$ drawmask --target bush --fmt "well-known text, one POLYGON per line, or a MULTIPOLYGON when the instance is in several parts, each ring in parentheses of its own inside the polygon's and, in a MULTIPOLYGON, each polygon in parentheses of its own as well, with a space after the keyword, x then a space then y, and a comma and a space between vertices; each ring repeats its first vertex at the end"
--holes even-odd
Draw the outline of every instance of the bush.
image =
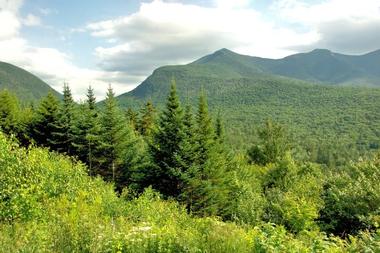
POLYGON ((325 187, 325 192, 323 198, 326 205, 321 212, 321 225, 324 230, 340 235, 344 236, 348 234, 355 234, 362 230, 373 230, 379 227, 380 221, 380 159, 376 158, 372 160, 359 162, 345 167, 338 171, 330 173, 328 182, 325 187))

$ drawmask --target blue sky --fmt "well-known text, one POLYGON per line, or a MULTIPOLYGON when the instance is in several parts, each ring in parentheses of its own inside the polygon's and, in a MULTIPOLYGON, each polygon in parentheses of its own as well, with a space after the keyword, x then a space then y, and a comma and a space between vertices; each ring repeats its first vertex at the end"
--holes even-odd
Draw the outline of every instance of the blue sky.
POLYGON ((239 53, 264 57, 279 58, 290 54, 307 51, 317 48, 327 48, 336 52, 351 54, 360 54, 379 49, 380 43, 380 1, 376 0, 274 0, 270 1, 258 0, 195 0, 148 0, 144 1, 130 0, 95 1, 47 0, 0 0, 0 61, 6 61, 27 69, 38 76, 58 90, 60 90, 64 81, 69 83, 77 100, 82 97, 88 85, 92 85, 101 99, 104 95, 107 86, 110 82, 118 95, 133 88, 143 80, 157 67, 170 64, 184 64, 224 47, 228 48, 239 53))

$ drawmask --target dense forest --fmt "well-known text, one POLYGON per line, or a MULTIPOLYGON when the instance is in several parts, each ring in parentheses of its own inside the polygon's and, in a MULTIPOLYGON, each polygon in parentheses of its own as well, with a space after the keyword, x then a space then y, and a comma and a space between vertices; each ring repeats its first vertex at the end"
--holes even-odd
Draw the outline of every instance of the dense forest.
MULTIPOLYGON (((75 103, 68 85, 64 85, 63 98, 58 98, 50 93, 35 105, 21 105, 15 95, 7 91, 0 92, 0 235, 0 252, 377 252, 380 247, 380 155, 375 152, 362 153, 353 159, 338 160, 346 149, 336 150, 335 155, 327 152, 325 160, 313 158, 311 151, 295 142, 288 130, 292 127, 269 118, 262 124, 252 127, 252 136, 245 136, 247 148, 231 149, 229 126, 220 112, 210 113, 205 90, 200 89, 196 108, 188 101, 181 101, 173 81, 164 107, 156 107, 150 100, 139 110, 130 109, 125 110, 118 106, 113 90, 109 87, 105 101, 99 105, 90 87, 85 102, 75 103)), ((316 150, 325 150, 324 146, 314 143, 316 150)))
MULTIPOLYGON (((357 160, 361 157, 377 151, 380 146, 380 89, 372 87, 362 87, 363 82, 357 80, 351 85, 338 84, 334 78, 352 76, 348 73, 358 73, 349 68, 337 67, 342 55, 318 50, 309 53, 290 56, 279 61, 289 63, 282 69, 290 71, 305 78, 296 79, 262 72, 257 64, 256 60, 266 60, 260 58, 240 55, 224 49, 209 55, 189 64, 183 65, 166 66, 158 68, 145 80, 133 90, 117 97, 120 106, 124 108, 130 107, 137 110, 147 101, 151 101, 159 109, 164 108, 171 78, 175 78, 180 99, 194 106, 198 103, 199 90, 204 89, 207 95, 210 112, 214 115, 221 114, 226 126, 226 140, 230 148, 242 152, 250 147, 251 143, 257 142, 255 129, 260 128, 269 119, 286 126, 288 133, 292 138, 293 144, 306 152, 296 152, 299 160, 302 156, 304 160, 327 164, 331 166, 339 166, 351 160, 357 160), (323 83, 313 81, 307 73, 313 76, 326 77, 332 77, 323 83), (289 64, 296 60, 297 65, 289 64)), ((352 66, 347 63, 343 66, 352 66)))

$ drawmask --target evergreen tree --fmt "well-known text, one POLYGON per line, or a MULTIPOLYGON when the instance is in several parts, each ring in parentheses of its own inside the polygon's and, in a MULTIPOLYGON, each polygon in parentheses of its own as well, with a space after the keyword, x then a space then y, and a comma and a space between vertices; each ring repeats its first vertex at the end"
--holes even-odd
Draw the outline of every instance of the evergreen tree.
POLYGON ((193 166, 196 160, 196 153, 195 124, 194 119, 192 111, 190 104, 187 104, 185 108, 184 119, 184 139, 182 143, 181 144, 182 156, 177 158, 179 158, 181 163, 181 167, 183 167, 185 172, 187 170, 193 166))
POLYGON ((222 215, 225 208, 224 203, 228 203, 229 189, 229 180, 227 155, 221 147, 218 142, 213 128, 212 121, 208 113, 208 108, 206 98, 202 91, 199 101, 198 111, 196 117, 195 146, 194 144, 195 160, 192 166, 186 173, 186 186, 182 196, 186 201, 190 209, 195 213, 202 215, 222 215))
POLYGON ((9 134, 17 134, 20 121, 19 117, 20 111, 18 101, 15 95, 11 94, 8 90, 5 90, 0 92, 0 128, 4 133, 9 134))
POLYGON ((52 138, 50 139, 51 145, 55 150, 72 155, 73 147, 72 143, 73 139, 73 134, 74 108, 75 104, 72 96, 71 91, 67 83, 64 83, 63 92, 63 102, 62 102, 58 112, 58 121, 56 122, 54 131, 52 133, 52 138))
POLYGON ((212 125, 212 121, 208 113, 208 107, 205 95, 202 90, 199 100, 198 111, 196 117, 197 126, 196 131, 196 136, 195 136, 197 144, 196 152, 197 158, 197 162, 202 168, 206 162, 209 158, 211 153, 212 153, 215 146, 215 133, 212 125))
POLYGON ((86 102, 78 107, 79 112, 75 113, 76 116, 73 127, 73 145, 75 149, 75 153, 81 161, 85 162, 89 167, 90 175, 93 175, 96 167, 94 156, 99 155, 97 149, 100 144, 100 127, 97 109, 96 106, 96 99, 93 90, 90 86, 88 89, 86 102))
POLYGON ((50 140, 53 138, 52 133, 56 131, 56 127, 58 120, 58 116, 59 102, 57 98, 49 91, 48 95, 41 100, 32 123, 31 131, 34 141, 38 144, 47 147, 51 146, 50 140))
POLYGON ((250 162, 258 164, 263 165, 280 161, 290 149, 289 139, 283 126, 272 122, 271 120, 267 120, 263 129, 259 130, 258 135, 259 139, 258 144, 253 145, 248 151, 248 155, 250 162))
POLYGON ((225 131, 223 123, 221 117, 220 110, 217 115, 217 117, 215 123, 215 137, 217 141, 219 144, 224 145, 225 137, 225 131))
POLYGON ((129 122, 129 123, 133 130, 138 131, 138 113, 133 110, 132 108, 128 108, 126 112, 126 117, 129 122))
POLYGON ((182 179, 182 174, 184 169, 181 162, 183 153, 182 152, 182 147, 185 136, 183 112, 176 90, 176 85, 173 79, 171 86, 165 109, 160 116, 158 122, 158 128, 153 137, 153 142, 150 146, 150 151, 153 162, 153 167, 146 176, 146 180, 145 185, 151 185, 162 193, 167 196, 173 196, 177 197, 180 193, 183 184, 182 179))
POLYGON ((113 90, 111 86, 109 86, 106 96, 105 103, 100 120, 101 124, 101 157, 99 157, 102 168, 99 172, 106 180, 112 181, 116 181, 116 170, 120 162, 118 154, 120 153, 120 149, 123 144, 124 139, 123 132, 123 125, 122 120, 117 104, 113 90))
POLYGON ((151 101, 148 101, 141 111, 140 116, 141 114, 141 117, 138 122, 138 130, 142 136, 150 136, 152 133, 154 128, 155 120, 155 109, 151 101))
POLYGON ((134 134, 134 132, 121 113, 118 107, 111 85, 108 89, 103 110, 100 119, 101 127, 100 146, 98 160, 100 167, 99 174, 103 176, 106 180, 115 182, 119 191, 128 184, 132 173, 142 166, 145 165, 142 158, 143 157, 141 144, 134 134))

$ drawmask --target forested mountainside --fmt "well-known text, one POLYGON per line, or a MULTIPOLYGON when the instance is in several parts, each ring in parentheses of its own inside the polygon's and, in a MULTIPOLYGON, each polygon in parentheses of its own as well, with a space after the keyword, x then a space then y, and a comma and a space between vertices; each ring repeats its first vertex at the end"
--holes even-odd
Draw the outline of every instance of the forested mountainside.
MULTIPOLYGON (((252 57, 239 55, 224 49, 187 65, 162 67, 157 69, 145 81, 132 91, 122 95, 117 98, 121 106, 125 107, 138 108, 148 101, 159 107, 164 105, 165 95, 168 91, 170 80, 175 79, 182 100, 194 105, 197 97, 202 88, 207 95, 211 110, 214 115, 220 112, 228 125, 227 134, 230 143, 237 147, 245 147, 248 142, 253 140, 246 137, 253 129, 269 118, 287 125, 294 138, 300 141, 305 146, 312 146, 316 143, 325 145, 325 149, 336 149, 337 145, 349 146, 361 151, 379 148, 379 135, 380 117, 378 109, 380 105, 380 88, 372 88, 345 86, 308 82, 292 78, 283 77, 265 72, 259 62, 265 60, 252 57)), ((327 52, 322 50, 315 50, 308 54, 295 55, 290 57, 310 59, 314 55, 320 56, 321 60, 312 64, 325 68, 324 56, 327 52)), ((288 65, 295 71, 308 64, 300 63, 300 66, 288 65)), ((375 58, 376 52, 364 56, 357 59, 375 58)), ((353 73, 348 68, 346 72, 353 73)))
POLYGON ((36 101, 47 95, 50 90, 55 96, 62 96, 47 84, 39 78, 31 73, 23 69, 8 63, 0 62, 0 90, 7 89, 13 93, 19 98, 22 103, 26 103, 36 101))

